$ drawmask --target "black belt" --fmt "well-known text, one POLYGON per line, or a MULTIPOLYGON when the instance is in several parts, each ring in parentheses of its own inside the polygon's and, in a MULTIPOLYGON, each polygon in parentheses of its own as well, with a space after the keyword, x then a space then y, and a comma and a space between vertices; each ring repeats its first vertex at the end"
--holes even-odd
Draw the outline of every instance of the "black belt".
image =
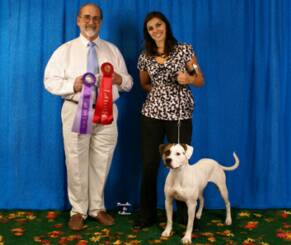
MULTIPOLYGON (((77 104, 80 102, 70 99, 65 99, 65 100, 73 103, 77 104)), ((95 104, 94 105, 93 103, 92 108, 95 109, 95 104)))

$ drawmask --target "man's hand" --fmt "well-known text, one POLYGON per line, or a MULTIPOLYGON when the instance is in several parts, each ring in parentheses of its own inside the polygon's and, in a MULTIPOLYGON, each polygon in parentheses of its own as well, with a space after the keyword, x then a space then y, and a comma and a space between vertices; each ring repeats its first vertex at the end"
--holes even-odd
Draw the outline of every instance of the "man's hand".
POLYGON ((112 84, 121 85, 122 81, 122 77, 117 73, 115 71, 112 76, 112 84))
POLYGON ((75 80, 74 85, 73 89, 74 87, 74 92, 76 93, 81 91, 82 89, 83 84, 82 80, 82 76, 78 76, 75 80))

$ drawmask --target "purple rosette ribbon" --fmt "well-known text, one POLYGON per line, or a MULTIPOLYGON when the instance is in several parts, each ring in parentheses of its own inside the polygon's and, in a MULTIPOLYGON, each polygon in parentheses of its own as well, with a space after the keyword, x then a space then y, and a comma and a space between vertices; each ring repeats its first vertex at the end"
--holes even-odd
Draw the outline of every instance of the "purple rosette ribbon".
POLYGON ((72 129, 72 131, 81 134, 90 134, 92 131, 92 113, 93 103, 92 88, 93 90, 95 83, 96 85, 96 79, 94 74, 88 72, 83 75, 82 79, 83 83, 83 87, 81 92, 77 110, 74 121, 72 129))

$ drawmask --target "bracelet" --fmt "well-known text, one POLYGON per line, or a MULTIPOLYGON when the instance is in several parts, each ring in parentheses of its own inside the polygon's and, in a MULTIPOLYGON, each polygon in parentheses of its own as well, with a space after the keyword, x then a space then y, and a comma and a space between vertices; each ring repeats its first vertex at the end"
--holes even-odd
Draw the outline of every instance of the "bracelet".
POLYGON ((197 74, 198 66, 197 64, 193 64, 193 69, 190 71, 188 71, 188 74, 192 76, 196 74, 197 74))

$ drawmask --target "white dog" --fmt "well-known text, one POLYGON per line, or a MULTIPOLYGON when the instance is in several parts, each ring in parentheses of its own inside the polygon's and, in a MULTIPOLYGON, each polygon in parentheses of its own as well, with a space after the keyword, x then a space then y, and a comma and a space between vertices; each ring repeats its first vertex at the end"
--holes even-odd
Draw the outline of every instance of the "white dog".
POLYGON ((228 167, 223 166, 214 160, 205 158, 200 160, 193 165, 189 165, 188 162, 193 152, 193 147, 185 144, 167 144, 165 145, 160 145, 160 152, 165 165, 170 168, 166 181, 164 189, 165 193, 165 205, 167 217, 167 224, 165 229, 162 234, 163 237, 168 237, 171 235, 172 227, 173 203, 174 198, 178 200, 183 201, 187 204, 188 210, 188 221, 186 231, 182 240, 182 244, 191 243, 192 232, 197 202, 199 198, 199 208, 196 215, 197 220, 201 218, 203 208, 204 204, 203 191, 208 182, 212 182, 217 185, 218 188, 225 203, 226 209, 226 218, 225 222, 228 226, 232 223, 230 203, 228 197, 228 192, 226 184, 226 177, 224 171, 231 171, 236 169, 239 165, 239 160, 236 154, 232 153, 235 160, 234 166, 228 167))

